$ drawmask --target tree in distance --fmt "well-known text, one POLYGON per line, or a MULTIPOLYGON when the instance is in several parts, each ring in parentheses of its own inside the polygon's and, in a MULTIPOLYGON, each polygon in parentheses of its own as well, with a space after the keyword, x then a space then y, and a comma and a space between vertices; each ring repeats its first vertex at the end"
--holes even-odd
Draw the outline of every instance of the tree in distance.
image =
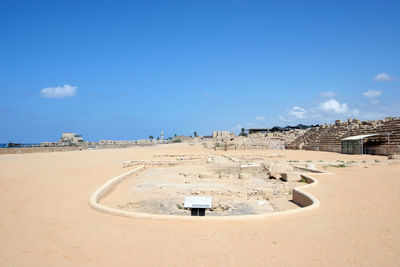
POLYGON ((240 132, 239 136, 247 136, 247 133, 245 133, 245 129, 243 128, 241 128, 241 134, 240 132))

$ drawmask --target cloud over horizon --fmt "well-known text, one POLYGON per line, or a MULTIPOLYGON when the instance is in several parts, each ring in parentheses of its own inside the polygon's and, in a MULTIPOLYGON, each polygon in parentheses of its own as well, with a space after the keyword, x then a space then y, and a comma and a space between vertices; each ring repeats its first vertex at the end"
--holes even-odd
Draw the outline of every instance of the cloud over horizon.
POLYGON ((332 91, 324 91, 326 92, 321 92, 320 95, 320 97, 329 98, 335 97, 336 95, 336 93, 332 91))
POLYGON ((52 87, 45 88, 40 91, 40 96, 46 98, 63 98, 72 97, 76 96, 77 93, 76 92, 78 89, 78 87, 65 84, 64 86, 52 87))
POLYGON ((391 76, 384 72, 378 74, 374 77, 374 81, 377 82, 390 82, 394 80, 395 78, 396 77, 391 77, 391 76))
POLYGON ((363 95, 364 96, 370 99, 373 99, 378 97, 382 95, 382 90, 371 90, 373 89, 366 91, 362 93, 363 95))
POLYGON ((267 119, 263 116, 258 115, 258 116, 255 117, 255 120, 259 121, 263 121, 267 119))
POLYGON ((358 116, 361 112, 357 109, 351 109, 347 103, 341 103, 333 98, 326 101, 321 102, 317 105, 309 108, 307 110, 301 107, 297 106, 292 107, 291 109, 287 110, 285 114, 278 116, 278 119, 281 121, 293 123, 297 123, 301 120, 307 123, 312 123, 321 122, 333 119, 339 118, 341 119, 347 117, 354 116, 358 116))
POLYGON ((332 112, 336 114, 343 114, 347 113, 349 109, 347 104, 345 103, 341 103, 334 99, 330 99, 327 101, 323 102, 318 105, 318 108, 322 111, 329 113, 332 112))
POLYGON ((305 118, 306 109, 305 111, 305 109, 298 106, 293 107, 290 111, 289 109, 288 113, 291 115, 299 119, 305 118))

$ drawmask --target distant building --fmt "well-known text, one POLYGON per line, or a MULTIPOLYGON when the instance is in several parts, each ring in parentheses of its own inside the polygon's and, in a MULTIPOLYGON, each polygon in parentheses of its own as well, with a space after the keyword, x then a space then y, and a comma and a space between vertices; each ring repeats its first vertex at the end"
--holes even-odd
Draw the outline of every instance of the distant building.
POLYGON ((41 142, 40 146, 43 147, 53 147, 57 146, 57 142, 41 142))
POLYGON ((232 133, 229 131, 214 131, 212 132, 212 136, 213 138, 224 137, 228 137, 232 136, 232 133))
POLYGON ((253 128, 245 130, 250 134, 259 133, 269 133, 269 129, 267 128, 253 128))
POLYGON ((82 135, 74 133, 71 133, 66 132, 62 133, 61 139, 58 142, 59 145, 71 145, 73 144, 78 145, 84 142, 82 135))

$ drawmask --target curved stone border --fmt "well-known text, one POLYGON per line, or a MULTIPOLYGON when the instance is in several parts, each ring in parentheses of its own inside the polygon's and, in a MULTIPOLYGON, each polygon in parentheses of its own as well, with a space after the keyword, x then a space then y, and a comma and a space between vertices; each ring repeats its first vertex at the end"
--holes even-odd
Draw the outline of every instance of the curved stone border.
POLYGON ((121 216, 131 218, 162 219, 193 220, 221 221, 222 220, 245 220, 262 219, 296 214, 316 209, 320 204, 319 200, 309 193, 301 190, 307 188, 308 188, 317 184, 318 180, 308 175, 302 174, 300 176, 306 180, 307 184, 293 189, 293 202, 302 207, 303 208, 268 213, 264 214, 246 215, 222 216, 213 216, 197 217, 177 215, 162 215, 138 212, 134 212, 113 208, 100 204, 101 199, 102 199, 114 190, 117 185, 126 179, 131 175, 144 169, 143 165, 121 175, 113 178, 109 180, 92 194, 89 200, 90 207, 98 211, 113 215, 121 216))

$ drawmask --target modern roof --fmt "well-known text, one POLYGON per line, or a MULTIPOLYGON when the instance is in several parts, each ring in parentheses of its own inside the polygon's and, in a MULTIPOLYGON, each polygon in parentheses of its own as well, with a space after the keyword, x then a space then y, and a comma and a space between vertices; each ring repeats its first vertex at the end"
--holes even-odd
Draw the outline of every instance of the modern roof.
POLYGON ((376 134, 367 134, 363 135, 351 136, 346 138, 340 139, 343 140, 360 140, 368 137, 380 135, 383 135, 379 133, 374 133, 376 134))

